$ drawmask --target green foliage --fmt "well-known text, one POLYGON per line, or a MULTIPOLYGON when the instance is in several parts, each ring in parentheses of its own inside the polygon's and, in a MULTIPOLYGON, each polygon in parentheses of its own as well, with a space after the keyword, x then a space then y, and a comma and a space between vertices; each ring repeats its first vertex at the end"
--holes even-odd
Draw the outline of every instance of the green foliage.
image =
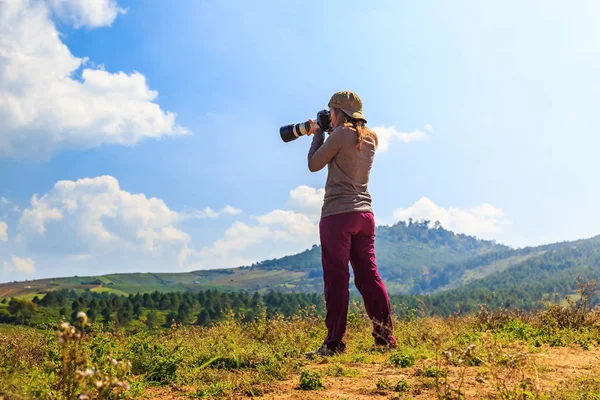
POLYGON ((587 400, 600 400, 600 378, 594 377, 588 377, 586 378, 578 379, 568 382, 563 383, 547 397, 543 399, 560 400, 578 400, 582 399, 587 400))
POLYGON ((31 319, 33 317, 34 313, 37 308, 37 304, 31 301, 18 299, 16 298, 12 298, 8 303, 8 309, 9 313, 15 317, 19 321, 24 324, 28 323, 31 319))
POLYGON ((303 390, 319 390, 324 389, 321 376, 316 370, 312 372, 308 370, 303 370, 300 375, 299 387, 303 390))
MULTIPOLYGON (((41 290, 76 289, 79 293, 88 290, 92 292, 124 295, 138 293, 195 291, 199 289, 219 288, 225 290, 275 290, 285 292, 320 292, 322 288, 321 247, 316 245, 303 252, 278 259, 268 260, 239 269, 200 271, 188 273, 174 273, 156 274, 148 273, 114 274, 102 276, 59 278, 34 282, 35 287, 41 290)), ((376 245, 380 272, 394 292, 411 292, 418 293, 432 291, 447 284, 448 280, 457 281, 471 265, 461 266, 462 262, 490 253, 499 254, 477 261, 477 265, 488 263, 505 258, 504 252, 511 250, 507 247, 449 231, 428 221, 400 222, 392 226, 381 226, 377 228, 376 245), (449 264, 457 267, 445 268, 449 264)), ((20 289, 23 294, 32 293, 14 284, 0 284, 0 296, 5 288, 20 289)), ((165 300, 160 309, 175 308, 165 300)), ((53 307, 58 305, 49 300, 43 306, 53 307)), ((152 308, 146 303, 144 308, 152 308)))
POLYGON ((395 351, 391 353, 389 360, 392 364, 398 367, 403 368, 411 367, 415 365, 415 359, 414 355, 410 354, 403 353, 399 351, 395 351))
POLYGON ((53 388, 65 398, 94 399, 115 399, 130 388, 128 378, 131 365, 128 361, 120 361, 111 357, 107 356, 104 364, 95 364, 91 366, 85 350, 86 333, 89 323, 85 313, 79 312, 77 316, 77 322, 75 326, 71 325, 67 322, 61 323, 57 330, 57 340, 61 347, 59 363, 54 381, 53 388))
POLYGON ((190 393, 189 396, 191 398, 198 398, 202 399, 218 397, 222 396, 225 390, 225 385, 220 382, 216 382, 199 389, 190 393))
POLYGON ((156 310, 150 310, 148 313, 144 322, 149 329, 154 329, 158 328, 161 324, 161 320, 159 312, 156 310))
MULTIPOLYGON (((532 387, 537 371, 544 380, 542 367, 535 369, 528 351, 534 348, 535 339, 545 344, 557 337, 566 345, 595 346, 600 318, 595 311, 587 311, 582 328, 545 330, 538 313, 528 313, 507 319, 503 316, 497 319, 506 322, 487 332, 482 332, 476 315, 445 318, 419 318, 412 320, 394 320, 395 334, 400 348, 389 355, 366 351, 373 339, 370 333, 370 320, 360 315, 348 330, 349 353, 330 358, 330 363, 319 367, 306 360, 303 354, 322 342, 325 332, 323 318, 308 312, 303 316, 267 318, 265 309, 253 321, 246 322, 227 313, 222 320, 207 327, 177 325, 172 328, 148 330, 143 326, 119 327, 115 322, 108 325, 99 323, 71 330, 72 325, 65 323, 63 332, 73 336, 73 340, 58 341, 53 329, 48 331, 20 326, 0 325, 0 389, 13 398, 60 398, 61 393, 70 393, 76 398, 86 387, 89 394, 98 397, 92 378, 111 376, 129 383, 131 389, 118 395, 130 398, 169 396, 169 391, 177 391, 177 395, 195 398, 239 398, 257 396, 269 397, 278 380, 286 380, 293 376, 305 390, 323 389, 323 376, 363 381, 366 389, 395 390, 397 398, 407 398, 410 390, 434 389, 427 395, 444 399, 465 399, 465 390, 472 390, 474 374, 484 383, 477 383, 499 398, 527 398, 529 392, 539 398, 566 399, 589 398, 595 387, 592 381, 586 383, 587 388, 564 385, 556 388, 554 397, 544 397, 532 387), (421 360, 414 376, 401 381, 378 373, 373 383, 372 373, 374 366, 384 372, 386 361, 393 359, 399 367, 404 360, 421 360), (131 370, 128 363, 116 360, 131 360, 131 370), (354 364, 359 359, 364 365, 354 364), (317 367, 322 374, 313 371, 317 367)), ((550 387, 547 380, 541 386, 550 387)))
POLYGON ((410 389, 410 386, 408 382, 404 380, 399 380, 394 386, 394 391, 403 393, 406 392, 410 389))
POLYGON ((348 367, 344 367, 338 364, 334 364, 327 367, 325 370, 326 375, 336 377, 343 377, 341 376, 350 377, 355 377, 360 375, 360 372, 355 368, 348 367))
POLYGON ((167 384, 175 381, 177 370, 183 359, 183 347, 179 345, 172 346, 155 341, 145 335, 137 335, 132 341, 129 348, 130 359, 132 364, 132 373, 144 376, 145 380, 152 382, 157 382, 163 384, 167 384))
POLYGON ((376 385, 377 389, 382 390, 387 390, 391 388, 392 387, 392 383, 387 379, 383 378, 379 378, 376 383, 376 385))
POLYGON ((442 377, 446 376, 446 371, 443 370, 434 366, 427 366, 421 371, 416 371, 418 372, 417 376, 423 376, 431 378, 442 377))

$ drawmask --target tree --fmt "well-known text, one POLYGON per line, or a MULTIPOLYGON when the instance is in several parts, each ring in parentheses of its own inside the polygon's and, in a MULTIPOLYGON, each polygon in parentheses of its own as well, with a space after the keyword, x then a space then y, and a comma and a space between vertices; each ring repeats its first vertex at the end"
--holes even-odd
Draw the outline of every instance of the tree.
POLYGON ((164 326, 169 328, 175 322, 177 322, 177 315, 175 312, 171 311, 172 312, 169 312, 166 318, 164 326))
POLYGON ((101 315, 103 316, 105 324, 111 321, 112 316, 112 312, 110 308, 108 307, 104 307, 101 311, 101 315))
POLYGON ((16 298, 12 298, 8 304, 8 310, 10 314, 21 320, 22 324, 28 323, 35 312, 37 308, 37 305, 31 301, 18 299, 16 298))
POLYGON ((52 307, 59 305, 59 303, 54 292, 48 292, 40 301, 39 305, 41 306, 52 307))
POLYGON ((148 293, 144 293, 142 303, 143 307, 152 309, 153 307, 154 309, 154 302, 150 294, 148 293))
POLYGON ((211 320, 210 314, 209 313, 205 307, 198 315, 196 324, 198 325, 205 326, 209 324, 211 320))
POLYGON ((145 322, 146 326, 150 329, 154 329, 160 326, 160 317, 159 313, 155 310, 151 310, 148 314, 145 322))
POLYGON ((186 303, 181 303, 178 310, 177 317, 177 322, 180 323, 185 324, 189 324, 190 316, 192 310, 187 305, 186 303))
POLYGON ((92 323, 96 321, 97 315, 97 310, 93 308, 90 308, 86 314, 87 314, 88 320, 92 323))
POLYGON ((253 309, 257 309, 258 307, 263 305, 263 302, 261 294, 259 292, 255 292, 252 297, 250 303, 250 307, 253 309))
POLYGON ((142 316, 143 312, 143 309, 140 303, 138 303, 134 305, 133 312, 136 318, 138 319, 142 316))
POLYGON ((132 303, 128 300, 124 302, 122 307, 118 309, 117 314, 117 320, 119 325, 124 326, 128 325, 132 320, 133 318, 133 308, 132 303))
POLYGON ((169 297, 165 295, 161 300, 160 302, 159 309, 164 310, 171 308, 171 302, 169 297))

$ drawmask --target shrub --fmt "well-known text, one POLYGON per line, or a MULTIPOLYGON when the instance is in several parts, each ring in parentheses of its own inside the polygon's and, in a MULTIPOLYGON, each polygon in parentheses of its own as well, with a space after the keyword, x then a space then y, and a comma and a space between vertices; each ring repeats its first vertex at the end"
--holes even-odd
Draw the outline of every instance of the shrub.
POLYGON ((443 370, 432 366, 428 366, 423 370, 421 371, 421 375, 427 377, 433 378, 440 377, 445 377, 447 372, 443 370))
POLYGON ((391 388, 391 386, 392 386, 390 381, 384 378, 379 378, 376 384, 377 389, 382 390, 386 390, 391 388))
POLYGON ((312 372, 307 370, 301 371, 300 380, 300 389, 305 390, 320 390, 324 388, 322 381, 321 376, 317 371, 312 372))
POLYGON ((394 387, 394 391, 399 392, 406 392, 408 391, 410 387, 408 383, 404 380, 399 380, 394 387))
POLYGON ((90 368, 88 359, 84 347, 86 332, 90 325, 84 312, 76 313, 77 324, 74 326, 66 322, 60 324, 57 331, 57 340, 61 347, 60 362, 54 384, 55 389, 66 398, 91 399, 111 399, 116 398, 122 393, 130 389, 128 379, 130 373, 131 365, 130 361, 118 361, 110 356, 106 356, 106 363, 100 366, 95 364, 90 368))
POLYGON ((145 380, 164 384, 173 382, 176 377, 177 369, 183 359, 183 350, 182 346, 178 345, 173 348, 170 348, 160 342, 154 342, 149 338, 145 338, 140 341, 139 339, 132 344, 131 349, 132 370, 134 374, 144 374, 145 380))
POLYGON ((390 356, 390 362, 394 365, 401 368, 405 368, 414 366, 415 362, 415 358, 414 356, 410 354, 406 354, 399 352, 393 352, 390 356))

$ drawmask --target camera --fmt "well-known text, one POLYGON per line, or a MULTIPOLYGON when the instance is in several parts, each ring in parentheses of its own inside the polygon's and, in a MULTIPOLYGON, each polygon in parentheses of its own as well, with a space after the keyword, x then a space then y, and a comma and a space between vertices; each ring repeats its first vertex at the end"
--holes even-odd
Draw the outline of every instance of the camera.
MULTIPOLYGON (((301 123, 287 125, 280 128, 280 136, 285 143, 295 140, 301 136, 306 135, 310 130, 310 121, 306 121, 301 123)), ((330 112, 327 110, 322 110, 317 113, 317 117, 316 121, 320 128, 328 132, 334 131, 332 126, 330 112)))

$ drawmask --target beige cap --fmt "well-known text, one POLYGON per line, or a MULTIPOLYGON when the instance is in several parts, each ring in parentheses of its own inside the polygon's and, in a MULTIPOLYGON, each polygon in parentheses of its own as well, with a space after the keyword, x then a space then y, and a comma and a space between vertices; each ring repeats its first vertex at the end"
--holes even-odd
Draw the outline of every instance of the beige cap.
POLYGON ((341 91, 334 94, 329 102, 328 107, 334 107, 339 108, 347 115, 353 118, 362 120, 367 122, 365 118, 362 113, 362 102, 358 95, 352 92, 348 91, 341 91))

